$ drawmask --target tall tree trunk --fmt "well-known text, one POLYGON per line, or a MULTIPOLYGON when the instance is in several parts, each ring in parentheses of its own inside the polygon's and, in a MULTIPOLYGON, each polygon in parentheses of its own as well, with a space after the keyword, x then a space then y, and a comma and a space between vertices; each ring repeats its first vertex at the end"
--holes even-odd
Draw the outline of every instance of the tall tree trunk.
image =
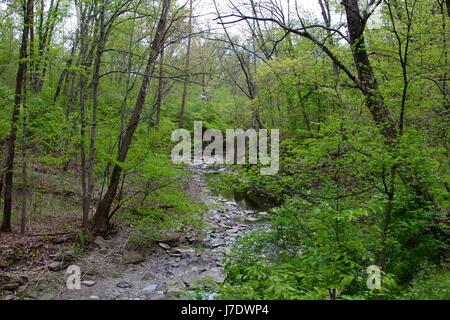
POLYGON ((364 31, 367 21, 361 15, 357 0, 343 0, 345 8, 350 41, 353 57, 362 91, 366 99, 366 104, 375 122, 380 129, 388 145, 392 145, 397 137, 397 130, 395 122, 388 109, 381 94, 378 83, 373 71, 369 58, 365 42, 364 31))
POLYGON ((7 147, 5 182, 4 205, 3 218, 1 230, 5 232, 11 232, 11 227, 12 195, 13 189, 14 167, 15 146, 17 137, 18 123, 20 111, 20 107, 22 102, 22 94, 23 84, 26 80, 25 75, 26 60, 29 34, 30 21, 33 3, 34 0, 28 0, 24 11, 24 21, 21 44, 20 48, 18 69, 16 79, 16 83, 14 105, 12 113, 11 127, 7 147))
POLYGON ((165 88, 164 69, 164 48, 162 48, 160 56, 159 80, 157 90, 157 94, 155 104, 155 124, 157 127, 160 123, 160 116, 162 103, 164 88, 165 88))
POLYGON ((89 159, 87 169, 88 172, 87 177, 87 183, 86 206, 90 208, 93 195, 94 185, 94 176, 95 154, 96 149, 97 117, 98 108, 99 102, 98 98, 100 74, 100 67, 104 48, 106 40, 106 27, 105 22, 106 0, 102 0, 101 4, 99 19, 99 35, 95 60, 92 85, 93 104, 92 109, 92 118, 90 142, 89 159))
POLYGON ((82 4, 80 4, 79 14, 80 14, 79 20, 80 40, 80 58, 82 69, 79 81, 79 99, 81 124, 80 133, 81 137, 80 144, 80 160, 81 172, 80 176, 81 180, 82 197, 83 201, 82 200, 83 219, 82 224, 83 228, 88 228, 89 210, 89 206, 87 192, 87 175, 86 152, 86 116, 87 94, 86 81, 87 83, 87 76, 89 65, 87 54, 88 48, 88 22, 88 4, 83 8, 82 4))
POLYGON ((0 165, 0 196, 1 198, 2 194, 4 184, 4 180, 6 168, 7 154, 8 138, 7 138, 1 143, 2 151, 2 155, 0 165))
POLYGON ((155 36, 152 42, 148 59, 142 83, 133 112, 129 120, 127 128, 121 144, 118 156, 111 175, 109 185, 107 190, 100 202, 94 218, 94 223, 95 231, 102 233, 108 232, 108 219, 112 204, 116 196, 118 187, 123 170, 121 163, 125 161, 131 144, 133 136, 139 123, 140 118, 146 99, 151 78, 155 68, 155 63, 158 57, 163 44, 166 26, 171 0, 163 0, 160 18, 156 30, 155 36))
POLYGON ((182 128, 184 124, 184 120, 186 103, 187 98, 188 84, 190 69, 191 42, 192 40, 191 34, 192 32, 192 20, 193 16, 192 12, 193 4, 193 0, 190 0, 190 6, 188 28, 189 35, 188 36, 187 48, 185 64, 185 69, 186 75, 184 79, 183 91, 182 96, 182 100, 180 108, 179 117, 179 128, 182 128))
MULTIPOLYGON (((26 110, 28 86, 26 79, 23 82, 23 92, 22 115, 22 136, 21 141, 22 163, 22 196, 21 211, 20 228, 20 232, 23 236, 26 232, 26 228, 27 206, 28 188, 27 165, 27 137, 28 133, 27 122, 27 115, 26 110)), ((25 66, 25 79, 27 76, 28 70, 28 66, 25 66)), ((32 25, 29 29, 31 30, 32 25)))

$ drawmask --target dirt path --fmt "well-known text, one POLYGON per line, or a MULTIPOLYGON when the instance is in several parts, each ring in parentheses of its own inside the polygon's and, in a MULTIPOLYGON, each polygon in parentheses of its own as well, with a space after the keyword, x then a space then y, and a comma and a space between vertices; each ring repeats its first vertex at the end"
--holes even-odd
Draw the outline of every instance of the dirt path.
POLYGON ((124 231, 109 241, 102 238, 96 238, 97 248, 75 264, 80 266, 82 274, 82 285, 80 290, 68 290, 65 285, 64 276, 64 271, 59 271, 62 280, 60 287, 39 297, 39 299, 74 299, 81 300, 92 299, 109 300, 114 299, 121 300, 148 299, 152 300, 194 298, 213 299, 219 283, 223 282, 223 257, 237 239, 254 228, 258 220, 255 212, 238 208, 236 202, 227 200, 220 196, 213 196, 207 185, 205 173, 211 171, 205 163, 191 166, 192 176, 190 187, 196 191, 204 203, 214 208, 207 211, 204 215, 204 220, 208 226, 206 236, 180 239, 174 242, 169 241, 157 244, 152 248, 147 249, 144 254, 133 251, 128 251, 128 241, 124 231))

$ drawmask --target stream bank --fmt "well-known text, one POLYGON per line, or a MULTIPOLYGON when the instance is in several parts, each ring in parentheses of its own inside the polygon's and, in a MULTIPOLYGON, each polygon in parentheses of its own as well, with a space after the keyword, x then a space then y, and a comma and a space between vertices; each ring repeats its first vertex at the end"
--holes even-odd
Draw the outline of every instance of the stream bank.
MULTIPOLYGON (((157 300, 194 298, 199 299, 214 299, 217 289, 224 279, 223 258, 237 240, 258 226, 267 213, 243 208, 235 200, 219 195, 213 195, 208 185, 208 174, 211 174, 211 167, 207 162, 190 165, 191 177, 189 186, 210 209, 204 213, 203 220, 207 226, 203 235, 194 235, 182 238, 176 237, 169 238, 144 251, 129 248, 128 243, 129 239, 126 232, 121 232, 112 239, 97 238, 94 243, 96 248, 80 259, 72 263, 80 266, 82 274, 81 290, 66 289, 64 270, 57 271, 61 279, 59 287, 38 297, 38 299, 117 300, 157 300)), ((224 172, 225 168, 219 168, 220 172, 224 172)))

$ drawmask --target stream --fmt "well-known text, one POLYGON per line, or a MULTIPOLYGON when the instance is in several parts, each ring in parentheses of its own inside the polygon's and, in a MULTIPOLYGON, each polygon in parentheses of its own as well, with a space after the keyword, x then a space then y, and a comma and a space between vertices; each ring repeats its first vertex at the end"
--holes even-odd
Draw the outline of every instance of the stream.
POLYGON ((267 214, 246 198, 236 192, 225 195, 213 194, 208 184, 208 179, 218 179, 217 173, 225 173, 226 169, 222 167, 214 167, 204 162, 190 165, 188 169, 191 173, 190 188, 197 192, 202 202, 210 208, 202 217, 206 225, 206 231, 201 234, 161 242, 151 248, 137 252, 127 248, 128 238, 123 234, 110 239, 97 238, 95 242, 97 248, 77 262, 83 273, 81 290, 68 290, 64 283, 55 291, 45 294, 43 299, 116 300, 157 300, 180 299, 201 299, 210 300, 215 298, 219 285, 224 281, 223 258, 237 240, 259 226, 264 226, 261 222, 267 214))

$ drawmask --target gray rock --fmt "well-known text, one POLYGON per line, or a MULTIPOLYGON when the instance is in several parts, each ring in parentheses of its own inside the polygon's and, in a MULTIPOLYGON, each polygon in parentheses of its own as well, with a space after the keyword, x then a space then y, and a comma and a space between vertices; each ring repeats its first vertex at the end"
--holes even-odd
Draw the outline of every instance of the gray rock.
POLYGON ((196 283, 200 283, 202 279, 202 278, 198 273, 192 272, 188 272, 184 274, 182 278, 184 283, 187 287, 191 287, 196 283))
POLYGON ((95 285, 96 283, 95 281, 87 280, 83 281, 81 281, 81 284, 86 286, 91 287, 95 285))
POLYGON ((155 292, 157 288, 157 286, 158 285, 150 283, 152 284, 148 284, 143 290, 146 294, 150 294, 155 292))
POLYGON ((49 270, 54 271, 59 271, 64 269, 68 266, 68 262, 64 261, 54 261, 48 264, 48 266, 49 270))
POLYGON ((170 250, 171 248, 171 246, 165 243, 161 242, 159 244, 160 247, 166 250, 170 250))
POLYGON ((127 264, 136 264, 141 262, 144 261, 145 258, 143 254, 133 251, 128 251, 123 254, 123 262, 127 264))
POLYGON ((230 229, 226 231, 227 234, 232 235, 238 233, 239 230, 238 230, 234 228, 230 229))
POLYGON ((116 287, 123 289, 128 288, 130 288, 134 286, 128 282, 124 281, 118 283, 117 282, 116 287))
POLYGON ((195 254, 195 250, 187 248, 172 248, 171 251, 171 255, 174 255, 179 256, 183 258, 187 258, 191 257, 195 254))
POLYGON ((181 294, 181 289, 177 287, 169 287, 167 290, 166 294, 171 297, 179 297, 181 294))
POLYGON ((114 245, 113 241, 109 240, 105 240, 102 236, 97 236, 94 241, 94 244, 101 248, 106 247, 106 248, 110 248, 114 245))
POLYGON ((164 294, 163 292, 159 291, 157 292, 155 292, 149 296, 149 299, 152 300, 166 300, 167 298, 164 294))
POLYGON ((68 251, 64 251, 57 254, 53 257, 53 260, 58 262, 69 261, 73 261, 75 258, 75 252, 72 250, 66 250, 68 251))

